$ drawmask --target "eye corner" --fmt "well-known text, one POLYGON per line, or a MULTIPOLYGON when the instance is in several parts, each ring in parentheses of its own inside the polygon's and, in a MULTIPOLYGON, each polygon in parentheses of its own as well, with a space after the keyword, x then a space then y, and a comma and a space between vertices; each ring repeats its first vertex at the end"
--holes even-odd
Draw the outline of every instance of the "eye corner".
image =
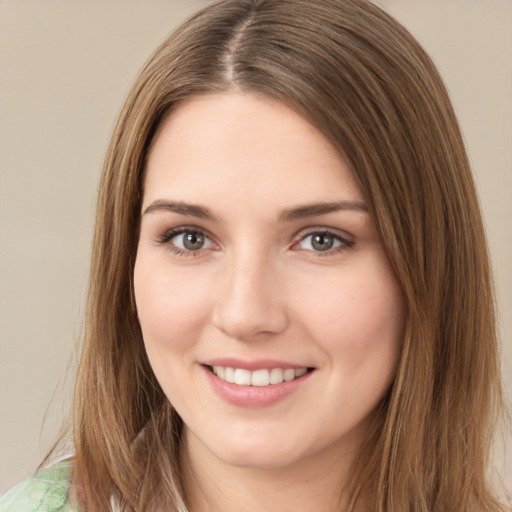
POLYGON ((212 236, 208 234, 205 230, 196 226, 181 226, 169 229, 158 235, 154 239, 157 246, 163 246, 172 253, 178 256, 197 256, 202 255, 205 251, 218 250, 218 244, 214 241, 212 236))
POLYGON ((290 248, 296 251, 310 252, 316 256, 326 256, 338 254, 352 248, 355 244, 353 237, 339 231, 328 228, 311 228, 313 229, 304 230, 299 233, 290 248))

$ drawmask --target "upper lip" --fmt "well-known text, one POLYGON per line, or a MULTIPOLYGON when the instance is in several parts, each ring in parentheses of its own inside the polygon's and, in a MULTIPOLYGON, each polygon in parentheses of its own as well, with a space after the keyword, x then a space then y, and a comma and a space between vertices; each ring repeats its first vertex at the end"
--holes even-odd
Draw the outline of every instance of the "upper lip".
POLYGON ((209 366, 218 366, 236 368, 245 369, 251 371, 262 369, 268 369, 270 370, 275 368, 288 369, 293 369, 310 368, 310 366, 306 364, 299 364, 270 359, 263 359, 245 360, 234 358, 216 358, 214 359, 209 359, 202 362, 202 364, 209 366))

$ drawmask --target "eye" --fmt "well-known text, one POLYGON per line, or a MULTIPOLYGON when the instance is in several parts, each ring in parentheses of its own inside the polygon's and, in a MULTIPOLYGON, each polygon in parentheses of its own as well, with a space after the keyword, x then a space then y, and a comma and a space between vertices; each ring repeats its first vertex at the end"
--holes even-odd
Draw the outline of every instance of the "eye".
POLYGON ((157 240, 161 245, 168 245, 171 251, 179 255, 190 255, 193 253, 203 250, 213 248, 214 246, 213 242, 202 231, 192 228, 179 228, 166 233, 157 240))
POLYGON ((201 249, 208 248, 212 245, 211 242, 203 233, 195 231, 187 231, 176 235, 171 238, 173 245, 180 249, 192 251, 196 251, 201 249))
POLYGON ((322 253, 338 252, 336 250, 342 250, 351 247, 353 243, 340 235, 332 232, 323 230, 324 231, 318 231, 312 232, 302 237, 299 242, 295 246, 297 249, 322 253))

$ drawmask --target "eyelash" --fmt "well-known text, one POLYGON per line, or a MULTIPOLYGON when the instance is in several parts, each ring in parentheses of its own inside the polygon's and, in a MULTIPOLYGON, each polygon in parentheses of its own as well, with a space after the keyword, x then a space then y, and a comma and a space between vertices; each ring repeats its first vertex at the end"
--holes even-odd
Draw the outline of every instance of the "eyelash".
POLYGON ((340 243, 340 245, 336 247, 323 251, 319 251, 307 250, 315 255, 315 257, 324 257, 329 256, 343 252, 353 247, 354 246, 354 242, 346 238, 335 231, 324 228, 315 228, 299 233, 297 242, 292 245, 292 247, 296 246, 308 238, 316 235, 327 236, 332 238, 340 243))
POLYGON ((181 257, 196 257, 203 251, 199 250, 195 251, 191 250, 185 250, 180 248, 175 245, 170 243, 173 238, 181 234, 187 233, 192 234, 198 234, 204 236, 205 239, 211 240, 211 238, 206 234, 204 230, 193 226, 185 226, 178 228, 169 230, 162 235, 157 237, 156 241, 160 245, 167 245, 169 250, 174 254, 181 257))
MULTIPOLYGON (((323 251, 306 250, 312 253, 317 257, 324 257, 340 253, 354 246, 354 242, 349 240, 338 233, 328 229, 313 229, 297 234, 298 240, 292 244, 292 248, 296 246, 311 236, 318 235, 331 237, 340 243, 339 246, 323 251)), ((156 242, 160 245, 167 245, 169 250, 174 254, 181 257, 197 257, 202 251, 202 249, 195 250, 185 250, 180 248, 173 244, 169 243, 174 237, 184 233, 197 234, 201 235, 212 243, 211 239, 205 231, 200 228, 192 226, 185 226, 179 228, 170 230, 161 235, 156 238, 156 242)))

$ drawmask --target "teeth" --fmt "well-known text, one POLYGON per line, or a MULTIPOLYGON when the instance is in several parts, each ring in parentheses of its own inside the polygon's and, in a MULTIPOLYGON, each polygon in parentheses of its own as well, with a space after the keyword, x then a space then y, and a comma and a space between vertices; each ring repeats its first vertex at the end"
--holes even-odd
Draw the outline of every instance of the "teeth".
POLYGON ((243 369, 239 369, 237 368, 234 372, 234 383, 240 385, 250 385, 251 383, 251 372, 248 370, 243 369))
MULTIPOLYGON (((234 383, 234 368, 228 367, 225 368, 224 380, 225 380, 230 383, 234 383)), ((223 368, 221 367, 216 367, 219 368, 223 368)))
POLYGON ((222 380, 239 385, 262 387, 278 384, 285 382, 291 381, 307 373, 307 368, 293 369, 288 369, 274 368, 270 370, 266 369, 259 369, 252 372, 246 369, 217 366, 213 366, 213 373, 222 380))
POLYGON ((278 384, 283 382, 283 370, 279 368, 275 368, 270 371, 270 376, 269 381, 270 379, 270 384, 278 384))
POLYGON ((295 377, 295 370, 293 369, 286 369, 285 371, 284 369, 283 375, 284 381, 290 381, 294 379, 295 377))
POLYGON ((254 386, 268 386, 270 383, 270 373, 267 369, 263 369, 261 370, 257 370, 253 372, 252 371, 251 380, 251 385, 254 386))

